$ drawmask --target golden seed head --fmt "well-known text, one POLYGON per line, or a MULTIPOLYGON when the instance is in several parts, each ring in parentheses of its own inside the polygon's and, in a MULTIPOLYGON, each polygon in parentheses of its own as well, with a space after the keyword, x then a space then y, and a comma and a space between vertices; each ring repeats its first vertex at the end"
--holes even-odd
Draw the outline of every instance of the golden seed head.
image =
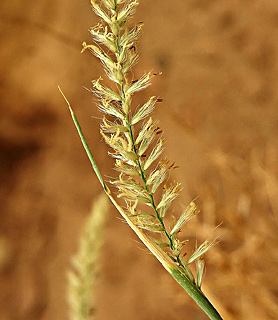
POLYGON ((162 132, 158 125, 158 121, 154 121, 151 117, 157 102, 162 102, 161 98, 153 96, 133 112, 132 103, 133 95, 149 86, 153 76, 161 74, 149 72, 144 74, 140 77, 134 78, 131 69, 138 60, 137 41, 144 25, 141 21, 129 29, 127 22, 134 13, 139 0, 99 0, 98 4, 96 0, 90 0, 94 11, 103 21, 89 30, 94 40, 94 44, 88 46, 84 41, 82 52, 88 49, 100 60, 103 65, 107 77, 113 82, 113 86, 107 87, 102 84, 101 78, 92 81, 92 91, 98 99, 98 108, 104 115, 102 121, 100 132, 104 140, 112 150, 108 152, 115 160, 115 168, 119 173, 119 177, 110 183, 118 189, 118 197, 123 198, 127 206, 123 215, 134 230, 144 229, 148 232, 161 233, 162 240, 147 240, 149 246, 159 251, 167 266, 176 266, 195 286, 196 282, 192 272, 187 265, 196 260, 197 268, 197 284, 200 289, 204 270, 202 257, 205 252, 218 241, 215 240, 204 242, 184 264, 180 259, 184 241, 178 240, 178 233, 185 224, 198 213, 197 206, 192 201, 169 230, 165 216, 171 204, 179 194, 181 187, 179 183, 164 185, 162 192, 158 191, 169 175, 169 169, 178 168, 173 164, 169 167, 168 160, 159 160, 163 150, 163 141, 160 136, 162 132), (140 124, 140 128, 135 130, 134 126, 140 124), (161 248, 169 247, 165 253, 161 248))

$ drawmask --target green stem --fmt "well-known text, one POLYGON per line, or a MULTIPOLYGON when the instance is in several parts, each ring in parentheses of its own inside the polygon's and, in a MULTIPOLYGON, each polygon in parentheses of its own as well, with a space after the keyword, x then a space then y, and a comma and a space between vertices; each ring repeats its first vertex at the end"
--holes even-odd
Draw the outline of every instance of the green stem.
POLYGON ((182 286, 192 299, 194 299, 196 302, 200 307, 208 316, 211 320, 223 320, 219 313, 203 293, 196 285, 192 284, 192 282, 179 270, 175 268, 171 268, 169 272, 178 283, 182 286))

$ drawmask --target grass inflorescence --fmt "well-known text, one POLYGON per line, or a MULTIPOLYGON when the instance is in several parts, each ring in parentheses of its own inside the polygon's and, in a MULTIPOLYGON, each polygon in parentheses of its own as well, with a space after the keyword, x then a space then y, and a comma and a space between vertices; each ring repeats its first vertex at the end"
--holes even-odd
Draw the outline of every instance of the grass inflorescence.
POLYGON ((103 181, 89 149, 75 115, 71 112, 84 146, 101 183, 110 199, 139 237, 172 275, 196 301, 212 319, 221 319, 218 313, 203 294, 201 290, 204 268, 204 253, 216 243, 217 239, 207 240, 200 245, 191 256, 186 259, 182 251, 185 244, 179 237, 180 231, 190 219, 197 215, 199 211, 194 201, 187 206, 177 219, 172 219, 171 223, 166 220, 171 204, 177 197, 181 189, 180 183, 167 183, 168 173, 176 167, 162 156, 164 149, 161 129, 152 117, 156 104, 162 102, 162 98, 153 96, 134 110, 132 103, 134 94, 146 88, 151 84, 151 80, 156 74, 151 72, 143 74, 138 78, 134 78, 131 70, 138 60, 137 41, 143 26, 142 21, 131 27, 127 24, 139 3, 138 0, 103 0, 97 1, 91 0, 93 10, 100 17, 102 22, 89 30, 94 40, 94 44, 83 43, 83 51, 89 50, 102 62, 106 74, 113 84, 109 87, 104 85, 101 77, 91 82, 93 86, 91 90, 97 98, 98 108, 103 114, 100 132, 104 140, 110 147, 109 153, 115 160, 115 169, 119 172, 118 177, 109 182, 117 189, 117 197, 123 199, 123 206, 118 204, 107 186, 103 181), (190 268, 190 265, 196 263, 196 278, 190 268))

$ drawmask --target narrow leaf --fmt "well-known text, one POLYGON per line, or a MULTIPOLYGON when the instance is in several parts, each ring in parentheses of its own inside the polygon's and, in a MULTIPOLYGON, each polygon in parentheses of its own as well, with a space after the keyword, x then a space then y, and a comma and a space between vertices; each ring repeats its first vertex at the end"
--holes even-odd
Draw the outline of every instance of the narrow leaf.
POLYGON ((100 172, 94 159, 91 151, 88 145, 84 135, 82 131, 79 123, 72 109, 71 108, 70 104, 66 97, 59 86, 57 87, 68 105, 69 110, 71 114, 72 118, 77 130, 84 148, 85 150, 97 177, 106 193, 109 193, 109 190, 105 184, 100 173, 100 172))

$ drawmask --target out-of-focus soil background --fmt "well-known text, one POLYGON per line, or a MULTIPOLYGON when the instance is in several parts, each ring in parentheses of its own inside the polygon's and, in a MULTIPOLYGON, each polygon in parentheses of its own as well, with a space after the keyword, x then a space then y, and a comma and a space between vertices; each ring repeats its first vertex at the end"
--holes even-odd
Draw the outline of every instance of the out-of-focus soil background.
MULTIPOLYGON (((181 167, 170 176, 183 184, 183 191, 174 208, 177 213, 196 197, 201 211, 200 216, 189 224, 184 234, 191 242, 190 253, 197 238, 199 243, 211 235, 220 235, 221 242, 206 255, 206 276, 204 280, 204 290, 226 320, 278 319, 278 113, 278 4, 276 0, 254 1, 194 0, 183 1, 177 0, 142 0, 133 21, 144 21, 145 25, 139 43, 140 61, 134 71, 136 77, 149 70, 162 71, 162 75, 155 78, 151 87, 139 94, 137 98, 142 103, 151 95, 162 96, 165 102, 158 105, 155 115, 164 131, 167 157, 181 167)), ((80 54, 82 40, 90 42, 88 29, 99 21, 91 11, 89 1, 82 0, 1 0, 0 5, 0 206, 0 320, 68 319, 66 271, 70 268, 70 258, 77 250, 79 236, 93 201, 101 191, 77 136, 66 106, 56 86, 61 85, 76 112, 103 174, 107 176, 115 175, 112 162, 99 133, 99 116, 92 94, 82 88, 91 86, 90 81, 103 75, 101 64, 88 52, 80 54)), ((160 319, 208 319, 205 315, 143 247, 129 228, 120 220, 117 212, 111 206, 101 259, 102 270, 97 289, 97 319, 160 319)))

